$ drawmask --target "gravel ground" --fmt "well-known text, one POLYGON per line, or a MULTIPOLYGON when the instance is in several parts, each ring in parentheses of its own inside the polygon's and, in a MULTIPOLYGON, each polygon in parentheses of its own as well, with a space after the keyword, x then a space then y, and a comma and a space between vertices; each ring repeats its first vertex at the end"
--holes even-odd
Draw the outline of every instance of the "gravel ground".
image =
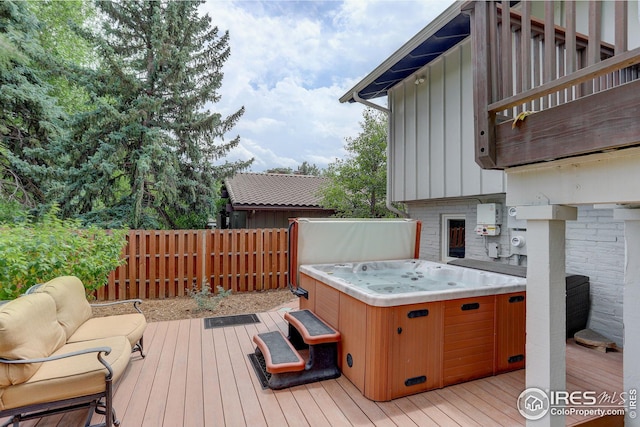
MULTIPOLYGON (((144 300, 140 307, 148 322, 175 320, 193 318, 199 318, 264 312, 269 311, 282 305, 295 301, 296 297, 288 289, 238 293, 232 293, 220 299, 217 305, 213 311, 199 308, 195 299, 191 297, 179 297, 163 299, 153 299, 144 300)), ((132 304, 119 304, 117 305, 93 309, 95 317, 132 312, 132 304)))

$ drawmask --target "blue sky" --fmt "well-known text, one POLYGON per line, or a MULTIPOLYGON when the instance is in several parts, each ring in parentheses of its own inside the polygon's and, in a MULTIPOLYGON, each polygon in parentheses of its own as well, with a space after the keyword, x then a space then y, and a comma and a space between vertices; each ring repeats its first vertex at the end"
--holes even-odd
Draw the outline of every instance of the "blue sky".
POLYGON ((255 158, 251 171, 262 172, 270 168, 287 167, 294 169, 305 161, 325 169, 327 164, 345 156, 345 138, 358 136, 363 107, 359 104, 341 104, 337 99, 373 70, 449 6, 452 0, 387 0, 303 1, 209 0, 202 6, 219 30, 230 32, 231 56, 223 68, 224 75, 220 102, 208 108, 223 115, 232 113, 244 105, 246 112, 227 138, 240 134, 240 146, 227 156, 228 160, 255 158))

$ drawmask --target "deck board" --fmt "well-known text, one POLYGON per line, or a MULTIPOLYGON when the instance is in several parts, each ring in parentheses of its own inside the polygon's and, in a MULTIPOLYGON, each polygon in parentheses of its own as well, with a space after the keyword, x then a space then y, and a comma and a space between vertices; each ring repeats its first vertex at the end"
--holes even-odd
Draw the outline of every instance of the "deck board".
MULTIPOLYGON (((171 365, 171 373, 167 391, 166 403, 164 406, 163 420, 162 425, 185 425, 183 421, 184 415, 185 399, 181 397, 186 395, 187 366, 190 332, 190 322, 187 320, 182 320, 178 322, 177 342, 174 351, 173 361, 171 365), (186 350, 186 353, 180 350, 186 350)), ((153 424, 148 424, 159 426, 160 422, 153 424)))
POLYGON ((513 398, 502 400, 497 396, 505 394, 500 389, 485 382, 475 381, 466 383, 460 385, 459 389, 469 393, 469 397, 465 397, 479 406, 481 406, 492 413, 499 413, 506 417, 508 417, 500 421, 504 425, 509 425, 521 423, 522 417, 516 408, 513 398), (486 388, 481 386, 486 383, 486 388))
POLYGON ((453 387, 446 388, 441 391, 450 393, 449 396, 442 395, 447 399, 456 402, 465 403, 460 409, 468 408, 468 413, 483 425, 508 425, 517 423, 517 421, 511 418, 486 402, 483 397, 479 397, 464 387, 464 384, 460 384, 453 387))
POLYGON ((332 427, 337 427, 350 426, 349 420, 347 418, 339 409, 335 402, 321 383, 317 382, 315 383, 304 385, 309 393, 323 410, 325 418, 327 419, 332 427))
POLYGON ((380 427, 393 427, 395 424, 376 403, 364 397, 352 383, 342 375, 336 381, 347 394, 351 397, 353 401, 375 426, 380 427))
POLYGON ((332 380, 330 381, 323 381, 322 384, 327 392, 335 402, 339 410, 341 410, 351 425, 366 426, 372 426, 374 425, 364 412, 360 408, 354 401, 348 393, 338 384, 337 380, 332 380))
POLYGON ((219 380, 221 384, 221 391, 222 409, 225 416, 225 424, 230 426, 235 425, 246 425, 244 418, 242 401, 238 390, 238 386, 235 380, 232 363, 223 328, 218 329, 212 329, 215 351, 217 357, 217 367, 219 380))
POLYGON ((167 406, 167 399, 169 395, 169 388, 173 374, 180 375, 180 372, 172 372, 179 335, 179 331, 180 321, 170 321, 161 348, 161 356, 155 370, 148 373, 155 372, 154 378, 148 378, 151 386, 145 411, 142 418, 138 417, 136 425, 144 427, 156 427, 164 425, 164 420, 165 410, 167 406))
POLYGON ((446 414, 457 423, 462 426, 477 427, 483 427, 483 424, 479 423, 463 411, 459 409, 454 401, 449 401, 442 396, 441 390, 433 390, 435 391, 424 395, 425 399, 433 405, 438 407, 442 412, 446 414))
MULTIPOLYGON (((452 424, 439 423, 435 420, 438 418, 429 416, 428 411, 420 408, 420 406, 413 403, 414 396, 409 397, 405 397, 392 401, 398 408, 400 410, 406 414, 417 426, 425 426, 450 425, 453 427, 457 427, 458 423, 452 424)), ((447 417, 450 421, 452 419, 447 417)))
POLYGON ((313 427, 331 427, 331 423, 325 417, 322 409, 315 400, 307 388, 303 385, 292 388, 293 395, 298 406, 302 411, 308 424, 313 427))
MULTIPOLYGON (((247 355, 256 349, 252 339, 255 334, 271 330, 288 331, 281 311, 259 313, 260 323, 222 328, 204 329, 203 319, 150 323, 145 333, 146 359, 134 354, 129 367, 115 388, 114 405, 123 426, 288 426, 378 426, 382 427, 401 426, 524 426, 525 421, 516 408, 517 397, 524 388, 526 374, 521 370, 404 397, 387 402, 375 402, 365 398, 351 382, 345 377, 274 391, 262 388, 247 355)), ((569 390, 588 390, 612 392, 622 392, 622 352, 604 353, 582 347, 569 340, 567 346, 567 384, 569 390)), ((26 427, 52 427, 81 425, 85 414, 78 412, 22 423, 26 427)), ((587 418, 575 416, 566 418, 566 425, 576 425, 587 418)), ((103 416, 93 415, 93 423, 102 420, 103 416)))
MULTIPOLYGON (((214 345, 213 330, 203 330, 201 335, 202 341, 202 349, 203 353, 202 358, 202 373, 204 394, 202 398, 203 402, 205 425, 217 426, 221 426, 225 425, 225 420, 222 402, 222 397, 221 382, 218 373, 218 356, 214 345)), ((194 396, 190 398, 198 398, 198 396, 194 396)))
POLYGON ((392 401, 390 402, 378 402, 377 404, 380 408, 396 425, 401 426, 419 426, 408 415, 397 406, 397 404, 392 401))
MULTIPOLYGON (((202 396, 204 392, 203 365, 202 335, 204 329, 198 327, 197 323, 192 323, 189 332, 188 350, 185 395, 188 396, 202 396)), ((204 414, 203 399, 191 399, 187 398, 184 404, 184 426, 195 426, 204 425, 204 414)))
POLYGON ((247 360, 247 353, 242 350, 239 340, 241 336, 247 337, 243 334, 237 334, 237 330, 242 327, 231 327, 227 328, 223 328, 232 365, 234 378, 236 382, 239 396, 241 397, 242 407, 246 424, 252 426, 266 426, 267 424, 257 397, 255 389, 252 380, 255 375, 247 360))

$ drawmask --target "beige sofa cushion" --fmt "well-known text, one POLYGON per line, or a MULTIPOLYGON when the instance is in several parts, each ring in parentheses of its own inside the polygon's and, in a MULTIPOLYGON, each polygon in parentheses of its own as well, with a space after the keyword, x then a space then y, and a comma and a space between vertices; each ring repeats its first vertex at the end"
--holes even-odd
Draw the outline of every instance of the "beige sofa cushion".
POLYGON ((102 317, 96 317, 89 319, 78 328, 72 336, 68 338, 67 342, 75 342, 118 335, 124 335, 129 341, 132 348, 142 337, 147 325, 146 319, 144 315, 136 312, 136 313, 125 314, 102 317))
POLYGON ((74 276, 61 276, 50 281, 41 286, 36 293, 47 293, 55 300, 58 320, 62 326, 66 334, 67 339, 72 336, 76 329, 92 316, 92 309, 86 298, 85 289, 80 279, 74 276))
MULTIPOLYGON (((97 360, 97 353, 85 354, 43 363, 38 371, 27 382, 0 390, 0 411, 23 406, 29 404, 42 403, 99 393, 105 391, 105 376, 107 369, 97 360)), ((111 347, 111 353, 103 358, 110 364, 113 371, 113 382, 117 381, 126 369, 130 360, 131 349, 128 340, 122 336, 101 339, 64 345, 52 355, 63 354, 88 348, 97 347, 111 347)))
MULTIPOLYGON (((20 297, 10 302, 0 306, 0 358, 13 360, 30 359, 48 357, 65 343, 65 334, 56 317, 56 305, 52 297, 46 294, 33 294, 20 297)), ((0 386, 6 386, 25 382, 38 370, 41 364, 12 365, 2 364, 0 368, 0 386)))

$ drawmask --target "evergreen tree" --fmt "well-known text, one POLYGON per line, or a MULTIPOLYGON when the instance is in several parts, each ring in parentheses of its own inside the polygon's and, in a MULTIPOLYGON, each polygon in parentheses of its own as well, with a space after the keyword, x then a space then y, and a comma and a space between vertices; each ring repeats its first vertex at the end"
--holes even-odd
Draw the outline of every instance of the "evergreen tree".
POLYGON ((64 134, 64 114, 54 98, 48 94, 51 88, 47 81, 47 70, 55 68, 51 58, 46 54, 39 43, 38 36, 39 23, 24 1, 5 0, 0 2, 0 142, 2 148, 0 156, 0 198, 10 203, 14 201, 31 208, 46 202, 48 189, 54 182, 55 162, 59 155, 55 148, 64 134))
POLYGON ((329 165, 325 173, 328 183, 320 190, 321 204, 326 208, 336 210, 336 216, 345 217, 353 217, 376 218, 396 216, 386 206, 386 163, 387 123, 386 116, 377 111, 368 108, 363 111, 364 121, 360 123, 362 131, 356 138, 347 138, 345 148, 348 153, 348 157, 344 159, 339 159, 329 165))
POLYGON ((228 162, 215 166, 239 141, 239 136, 225 142, 224 137, 244 113, 244 107, 227 117, 207 110, 208 104, 220 101, 218 91, 222 82, 222 67, 230 53, 228 33, 220 34, 208 15, 200 15, 198 8, 201 1, 98 1, 97 6, 104 16, 101 32, 85 35, 96 44, 101 66, 85 76, 95 109, 78 115, 71 144, 68 149, 70 177, 62 203, 67 214, 80 214, 88 221, 108 226, 125 225, 133 228, 186 227, 203 227, 213 210, 219 181, 249 166, 251 162, 228 162))

